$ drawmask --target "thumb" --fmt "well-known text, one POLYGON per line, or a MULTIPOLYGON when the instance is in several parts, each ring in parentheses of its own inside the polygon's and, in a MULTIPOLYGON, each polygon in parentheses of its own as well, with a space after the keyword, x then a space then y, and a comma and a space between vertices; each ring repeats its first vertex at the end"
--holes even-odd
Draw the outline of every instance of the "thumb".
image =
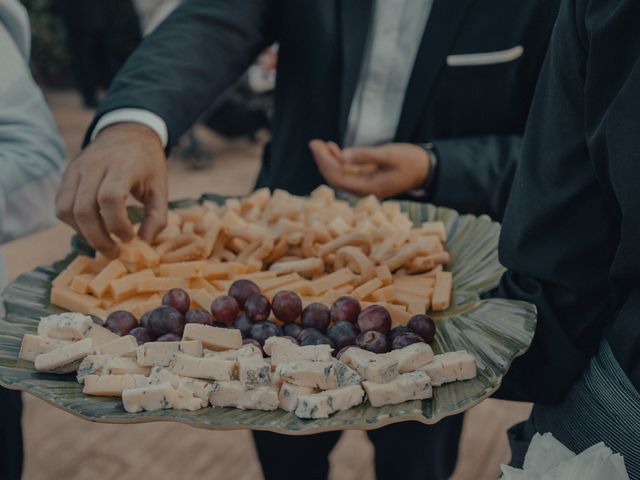
POLYGON ((138 234, 145 241, 150 244, 157 235, 163 230, 167 223, 168 199, 168 191, 166 183, 160 178, 156 178, 152 187, 149 191, 145 193, 143 201, 144 205, 144 216, 138 234))
POLYGON ((372 163, 380 165, 387 165, 389 162, 389 152, 387 146, 371 147, 352 147, 344 149, 342 153, 342 158, 346 163, 359 164, 370 164, 372 163))

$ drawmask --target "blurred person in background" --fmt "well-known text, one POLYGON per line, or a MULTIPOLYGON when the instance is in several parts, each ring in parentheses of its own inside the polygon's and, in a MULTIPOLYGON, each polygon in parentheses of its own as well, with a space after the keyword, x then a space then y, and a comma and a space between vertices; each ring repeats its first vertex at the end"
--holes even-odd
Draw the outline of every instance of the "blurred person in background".
MULTIPOLYGON (((188 0, 181 4, 140 46, 114 81, 89 130, 86 150, 67 168, 57 200, 58 215, 87 238, 92 245, 111 258, 117 253, 110 232, 127 241, 135 234, 126 214, 125 201, 130 192, 145 205, 146 214, 139 231, 141 237, 150 241, 166 222, 167 204, 166 154, 206 108, 245 71, 258 54, 276 41, 279 45, 272 138, 266 149, 257 186, 284 189, 303 196, 325 181, 349 191, 321 164, 331 141, 338 147, 377 147, 386 152, 389 144, 400 144, 391 169, 385 164, 380 173, 392 173, 391 179, 371 181, 369 190, 383 197, 404 194, 467 212, 484 213, 500 218, 510 189, 529 106, 560 0, 495 1, 463 0, 351 0, 339 2, 316 2, 252 0, 188 0), (394 188, 378 189, 378 184, 389 184, 394 188)), ((375 447, 376 474, 379 479, 444 479, 450 476, 456 464, 462 416, 457 415, 432 426, 405 423, 367 432, 375 447)), ((340 437, 340 431, 300 437, 253 432, 266 479, 327 478, 328 456, 340 437)), ((369 164, 384 156, 368 150, 363 152, 369 164)))
POLYGON ((98 92, 101 87, 107 89, 117 69, 117 57, 114 42, 114 25, 115 21, 112 0, 61 0, 61 11, 66 25, 75 78, 81 93, 84 105, 89 108, 95 108, 98 103, 98 92))
MULTIPOLYGON (((33 80, 29 69, 30 31, 27 13, 17 0, 0 0, 0 105, 0 244, 52 225, 55 220, 53 202, 65 156, 64 146, 59 136, 52 116, 38 87, 33 80)), ((21 475, 23 456, 21 421, 22 404, 20 392, 0 388, 0 480, 18 480, 21 475)), ((0 251, 0 292, 5 288, 6 276, 0 251)))

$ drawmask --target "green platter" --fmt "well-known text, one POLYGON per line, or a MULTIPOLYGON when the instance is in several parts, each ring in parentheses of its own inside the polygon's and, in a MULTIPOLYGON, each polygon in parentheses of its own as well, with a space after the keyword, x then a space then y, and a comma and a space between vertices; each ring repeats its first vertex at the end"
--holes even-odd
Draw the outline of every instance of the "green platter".
MULTIPOLYGON (((0 384, 8 388, 26 391, 61 409, 91 421, 109 423, 137 423, 159 421, 175 421, 201 428, 222 430, 241 429, 264 430, 294 435, 302 435, 334 430, 379 428, 393 423, 412 421, 433 424, 446 417, 469 409, 496 391, 514 358, 524 353, 532 340, 536 324, 536 308, 524 302, 499 299, 481 299, 480 295, 496 287, 504 270, 498 260, 497 249, 500 226, 485 216, 460 215, 453 210, 410 202, 402 202, 402 207, 416 224, 429 220, 442 220, 447 227, 455 292, 451 308, 437 315, 438 330, 433 347, 436 353, 465 349, 476 357, 478 368, 478 378, 434 388, 434 399, 376 408, 366 403, 323 420, 302 420, 284 411, 266 412, 228 408, 208 408, 194 412, 171 410, 130 414, 123 409, 120 399, 86 396, 73 376, 36 373, 33 363, 17 359, 23 334, 36 332, 39 317, 62 311, 49 303, 50 282, 79 251, 87 252, 87 246, 79 238, 74 241, 72 254, 50 267, 40 267, 17 278, 2 294, 6 314, 0 321, 0 384)), ((172 207, 186 206, 193 201, 175 202, 172 207)), ((211 196, 206 198, 218 201, 220 197, 211 196)))

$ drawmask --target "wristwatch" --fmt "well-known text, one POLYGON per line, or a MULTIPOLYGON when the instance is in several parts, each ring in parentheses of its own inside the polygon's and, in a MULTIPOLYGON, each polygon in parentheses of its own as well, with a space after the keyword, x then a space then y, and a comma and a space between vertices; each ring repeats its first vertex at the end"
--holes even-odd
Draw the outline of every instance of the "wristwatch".
POLYGON ((423 199, 431 195, 435 182, 438 163, 438 157, 434 143, 425 143, 423 144, 418 144, 428 153, 429 168, 429 172, 426 180, 424 184, 421 188, 408 191, 409 195, 414 197, 423 199))

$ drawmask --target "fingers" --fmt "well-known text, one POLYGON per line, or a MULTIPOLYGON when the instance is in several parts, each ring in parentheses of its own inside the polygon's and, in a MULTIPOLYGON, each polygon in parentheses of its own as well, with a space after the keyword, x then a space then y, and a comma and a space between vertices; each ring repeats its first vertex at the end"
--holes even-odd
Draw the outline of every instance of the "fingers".
POLYGON ((81 175, 73 207, 73 215, 79 231, 94 248, 109 258, 114 258, 117 254, 117 246, 109 234, 101 216, 96 194, 99 190, 104 177, 104 171, 95 172, 91 171, 90 174, 81 175))
POLYGON ((144 205, 145 215, 142 221, 138 234, 146 242, 151 243, 158 233, 164 229, 167 223, 168 194, 167 177, 166 173, 162 175, 156 175, 144 193, 142 198, 144 205))
POLYGON ((73 214, 74 202, 80 178, 79 172, 74 167, 72 163, 64 173, 56 196, 55 211, 58 218, 78 232, 79 230, 73 214))
POLYGON ((109 169, 97 192, 97 200, 101 216, 107 231, 114 234, 125 242, 130 240, 136 235, 128 217, 126 202, 130 189, 130 185, 128 180, 119 169, 109 169))
POLYGON ((338 160, 341 160, 342 155, 342 151, 338 145, 334 142, 332 141, 328 141, 327 144, 328 149, 331 154, 335 156, 338 160))
POLYGON ((384 145, 376 147, 351 147, 347 148, 342 151, 342 158, 346 163, 359 164, 369 164, 373 163, 382 166, 388 166, 392 164, 393 157, 390 154, 390 149, 388 145, 384 145))
POLYGON ((323 176, 332 186, 336 187, 340 180, 340 174, 342 170, 341 164, 337 158, 332 153, 327 143, 320 140, 312 140, 309 144, 310 149, 318 167, 323 176))

